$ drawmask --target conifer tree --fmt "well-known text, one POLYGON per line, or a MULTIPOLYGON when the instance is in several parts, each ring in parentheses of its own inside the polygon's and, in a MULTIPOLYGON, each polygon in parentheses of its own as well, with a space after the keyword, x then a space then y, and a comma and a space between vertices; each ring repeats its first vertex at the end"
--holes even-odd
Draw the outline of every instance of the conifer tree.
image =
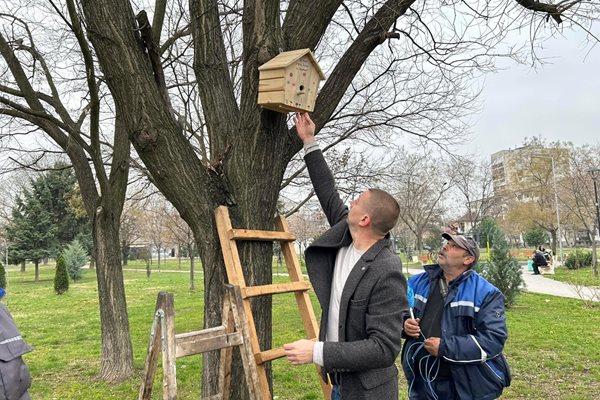
POLYGON ((83 270, 81 269, 87 261, 87 255, 82 245, 78 240, 73 240, 67 247, 62 254, 68 273, 69 277, 74 281, 81 279, 83 270))
POLYGON ((509 307, 516 303, 517 297, 523 289, 524 283, 521 268, 518 262, 510 253, 510 249, 507 240, 502 232, 498 232, 494 238, 490 256, 489 262, 483 264, 481 273, 486 279, 500 290, 505 295, 505 305, 509 307))
POLYGON ((54 282, 54 289, 56 294, 60 295, 68 291, 69 286, 69 282, 66 265, 62 256, 60 254, 56 260, 56 270, 54 282))

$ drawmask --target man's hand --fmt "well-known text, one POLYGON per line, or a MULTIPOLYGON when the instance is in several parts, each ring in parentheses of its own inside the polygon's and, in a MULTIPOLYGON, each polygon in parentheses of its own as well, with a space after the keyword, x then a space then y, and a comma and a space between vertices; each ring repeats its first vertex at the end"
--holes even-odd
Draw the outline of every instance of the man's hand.
POLYGON ((420 331, 420 325, 419 327, 420 320, 419 318, 415 319, 410 318, 404 321, 404 330, 407 335, 413 337, 419 337, 420 331))
POLYGON ((315 135, 314 137, 315 129, 315 125, 307 113, 296 113, 294 117, 294 121, 298 137, 302 140, 303 144, 309 144, 315 142, 315 135))
POLYGON ((424 343, 424 347, 431 355, 436 357, 438 356, 439 348, 441 340, 439 337, 431 337, 427 339, 426 339, 424 343))
POLYGON ((285 351, 285 354, 292 365, 299 365, 311 363, 313 362, 313 347, 316 342, 309 340, 305 339, 301 339, 292 343, 286 344, 285 343, 283 347, 285 351))

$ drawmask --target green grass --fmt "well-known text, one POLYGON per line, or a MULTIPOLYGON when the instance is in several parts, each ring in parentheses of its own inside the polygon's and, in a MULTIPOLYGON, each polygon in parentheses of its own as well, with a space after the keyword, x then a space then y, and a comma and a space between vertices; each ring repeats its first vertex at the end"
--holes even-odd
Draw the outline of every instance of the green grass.
MULTIPOLYGON (((174 292, 176 316, 175 326, 178 333, 201 329, 202 323, 202 290, 188 291, 188 273, 153 273, 149 280, 143 272, 124 272, 136 372, 135 377, 121 384, 109 385, 97 379, 100 349, 100 333, 95 271, 87 271, 82 281, 72 284, 67 294, 58 296, 53 293, 53 267, 41 267, 41 282, 33 283, 33 270, 29 267, 25 274, 13 269, 8 270, 8 295, 3 301, 9 308, 27 342, 36 349, 25 356, 34 379, 30 392, 33 399, 82 400, 120 400, 137 398, 157 293, 162 290, 174 292)), ((600 399, 600 307, 587 308, 577 300, 525 293, 514 308, 508 311, 509 336, 506 351, 513 372, 513 385, 505 391, 503 399, 600 399)), ((283 359, 274 361, 274 394, 279 399, 321 399, 320 388, 313 366, 292 367, 283 359)), ((292 294, 274 296, 273 334, 275 346, 298 338, 303 331, 292 294)), ((200 389, 201 355, 177 360, 178 394, 181 399, 199 398, 200 389)), ((156 376, 153 399, 160 399, 160 373, 156 376)), ((405 399, 406 386, 400 374, 401 399, 405 399)), ((201 286, 200 273, 195 284, 201 286)), ((275 281, 285 281, 284 277, 276 277, 275 281)))
POLYGON ((591 267, 587 267, 575 270, 570 270, 565 267, 559 267, 555 269, 555 275, 546 275, 546 277, 574 285, 579 285, 600 288, 600 278, 594 277, 594 272, 591 267))

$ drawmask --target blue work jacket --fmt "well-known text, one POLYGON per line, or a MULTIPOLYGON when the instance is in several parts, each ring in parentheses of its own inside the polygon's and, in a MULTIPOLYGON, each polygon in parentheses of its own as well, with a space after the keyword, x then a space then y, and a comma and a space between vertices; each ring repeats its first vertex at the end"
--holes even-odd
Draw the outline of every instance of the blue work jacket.
MULTIPOLYGON (((459 277, 450 283, 442 314, 441 329, 442 334, 438 357, 442 357, 449 365, 457 394, 460 399, 473 399, 482 400, 495 399, 501 395, 503 388, 510 385, 511 377, 508 364, 502 352, 507 336, 506 320, 503 294, 496 288, 473 270, 467 270, 459 277)), ((442 269, 438 264, 425 266, 425 273, 415 275, 409 278, 409 284, 414 292, 414 318, 422 318, 431 288, 436 287, 433 283, 442 275, 442 269)), ((415 348, 414 343, 422 339, 407 337, 402 354, 403 368, 409 383, 415 378, 410 364, 412 355, 408 349, 415 348)))

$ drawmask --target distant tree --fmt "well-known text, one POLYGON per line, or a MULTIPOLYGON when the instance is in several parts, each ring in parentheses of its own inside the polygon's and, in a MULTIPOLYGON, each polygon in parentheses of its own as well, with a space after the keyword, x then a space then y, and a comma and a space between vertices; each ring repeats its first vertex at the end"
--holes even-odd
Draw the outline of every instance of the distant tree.
POLYGON ((493 246, 495 237, 501 234, 502 232, 497 223, 494 219, 487 217, 482 220, 477 228, 476 227, 475 234, 476 238, 481 246, 493 246))
POLYGON ((0 260, 0 288, 6 289, 6 273, 5 268, 2 262, 0 260))
POLYGON ((54 289, 56 294, 60 295, 68 291, 69 283, 67 269, 64 259, 60 254, 56 260, 56 270, 54 282, 54 289))
POLYGON ((521 267, 516 259, 510 255, 510 249, 503 232, 499 231, 493 239, 493 244, 489 261, 482 264, 479 270, 483 277, 499 289, 505 295, 505 305, 509 307, 515 304, 518 296, 522 290, 523 282, 521 267))
POLYGON ((44 259, 55 253, 57 248, 56 229, 51 212, 45 206, 49 200, 50 192, 39 187, 34 187, 34 191, 24 190, 22 198, 18 198, 12 212, 12 219, 7 228, 8 237, 12 244, 12 252, 13 260, 20 262, 27 260, 33 260, 35 267, 35 282, 39 282, 39 262, 44 259))
POLYGON ((548 236, 547 231, 538 225, 534 225, 529 228, 524 232, 523 237, 525 242, 527 246, 532 247, 538 247, 543 244, 548 242, 548 236))
POLYGON ((74 282, 82 278, 82 267, 87 263, 88 256, 85 250, 79 241, 75 240, 69 244, 62 254, 69 276, 74 282))
POLYGON ((440 161, 427 151, 421 154, 414 153, 410 154, 402 150, 396 157, 396 163, 393 169, 391 186, 401 210, 399 217, 401 222, 415 235, 415 248, 418 253, 423 249, 424 237, 427 231, 431 229, 432 225, 442 226, 441 217, 444 210, 442 201, 452 185, 451 178, 445 174, 444 169, 440 165, 440 161))
POLYGON ((89 224, 87 215, 83 206, 81 196, 73 170, 69 165, 63 162, 56 162, 52 168, 32 181, 33 192, 38 192, 45 191, 50 192, 48 196, 44 198, 44 207, 52 214, 52 220, 56 227, 56 238, 59 246, 62 247, 73 241, 80 233, 90 234, 91 229, 89 224))

